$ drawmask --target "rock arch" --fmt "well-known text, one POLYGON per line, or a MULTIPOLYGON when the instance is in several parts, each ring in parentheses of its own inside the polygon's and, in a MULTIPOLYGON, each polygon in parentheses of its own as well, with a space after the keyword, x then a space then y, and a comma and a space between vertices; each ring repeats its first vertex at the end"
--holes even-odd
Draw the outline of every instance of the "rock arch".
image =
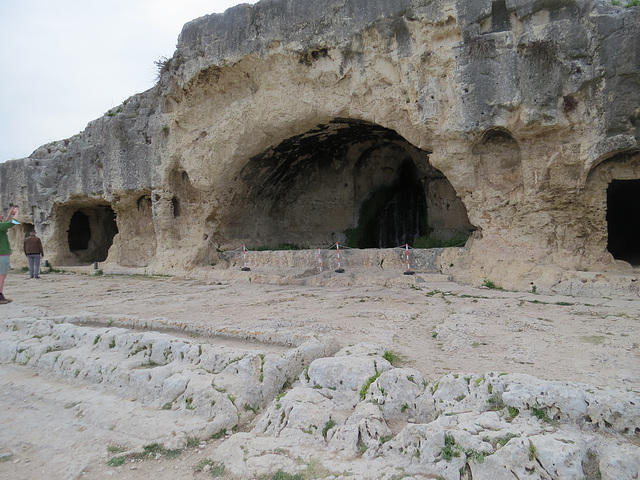
POLYGON ((54 234, 50 239, 51 244, 47 247, 56 252, 53 264, 59 264, 74 265, 105 261, 113 244, 114 238, 118 233, 118 229, 115 212, 109 203, 85 199, 64 204, 57 207, 54 216, 54 234))
POLYGON ((616 154, 601 161, 592 169, 587 178, 586 192, 591 199, 586 219, 590 223, 591 237, 595 245, 599 250, 608 252, 614 259, 624 261, 633 266, 640 266, 640 225, 636 220, 640 215, 640 151, 631 151, 616 154))
POLYGON ((229 237, 262 246, 289 243, 304 246, 327 245, 337 241, 355 247, 394 247, 429 235, 442 240, 472 230, 463 205, 445 176, 429 163, 429 152, 414 146, 393 130, 363 120, 336 118, 304 133, 289 138, 250 159, 242 169, 239 176, 247 192, 245 202, 230 209, 229 216, 243 220, 223 222, 234 226, 227 232, 229 237))

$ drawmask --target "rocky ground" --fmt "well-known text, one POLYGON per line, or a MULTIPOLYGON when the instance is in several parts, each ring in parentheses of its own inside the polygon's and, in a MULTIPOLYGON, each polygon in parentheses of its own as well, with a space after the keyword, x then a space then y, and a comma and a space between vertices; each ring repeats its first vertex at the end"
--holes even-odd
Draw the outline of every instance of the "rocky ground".
POLYGON ((266 270, 197 272, 193 278, 96 275, 89 269, 42 275, 42 280, 29 280, 22 272, 9 274, 4 293, 15 301, 0 307, 0 478, 22 479, 113 478, 131 479, 252 478, 285 478, 524 478, 637 478, 640 462, 638 435, 640 431, 640 300, 547 296, 457 285, 438 275, 404 275, 372 268, 335 274, 296 276, 278 275, 266 270))

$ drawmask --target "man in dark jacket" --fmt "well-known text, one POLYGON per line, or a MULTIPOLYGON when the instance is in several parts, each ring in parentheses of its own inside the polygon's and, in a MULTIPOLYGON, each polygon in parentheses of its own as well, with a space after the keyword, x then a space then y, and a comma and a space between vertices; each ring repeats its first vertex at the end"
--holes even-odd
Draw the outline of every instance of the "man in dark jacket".
POLYGON ((39 279, 39 272, 41 259, 44 257, 44 253, 41 239, 36 236, 35 230, 32 230, 29 234, 29 236, 24 239, 24 252, 27 257, 29 267, 30 277, 33 278, 39 279))

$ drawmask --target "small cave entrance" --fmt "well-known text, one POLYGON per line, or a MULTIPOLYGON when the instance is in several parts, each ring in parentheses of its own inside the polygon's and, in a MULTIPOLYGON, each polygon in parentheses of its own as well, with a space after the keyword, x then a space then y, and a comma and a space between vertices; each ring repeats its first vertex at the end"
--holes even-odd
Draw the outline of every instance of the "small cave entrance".
POLYGON ((110 206, 99 205, 101 206, 86 207, 77 209, 71 214, 67 234, 67 241, 69 250, 75 257, 78 262, 83 263, 101 262, 105 261, 114 238, 118 231, 115 213, 110 206))
POLYGON ((626 261, 634 266, 640 266, 640 224, 637 220, 640 216, 640 179, 634 180, 612 180, 607 189, 607 215, 606 215, 608 235, 607 249, 615 259, 626 261))
POLYGON ((73 252, 83 250, 87 250, 89 246, 89 242, 91 238, 91 228, 88 215, 80 211, 77 211, 72 215, 68 232, 68 239, 69 249, 73 252))
POLYGON ((474 229, 468 219, 464 205, 445 176, 429 163, 429 152, 415 147, 393 130, 361 120, 338 118, 304 133, 287 139, 250 159, 238 176, 246 192, 235 209, 229 211, 230 217, 227 221, 229 237, 244 241, 251 247, 265 247, 286 244, 304 248, 327 245, 337 242, 355 248, 393 248, 407 243, 413 246, 418 239, 429 237, 444 240, 469 233, 474 229))

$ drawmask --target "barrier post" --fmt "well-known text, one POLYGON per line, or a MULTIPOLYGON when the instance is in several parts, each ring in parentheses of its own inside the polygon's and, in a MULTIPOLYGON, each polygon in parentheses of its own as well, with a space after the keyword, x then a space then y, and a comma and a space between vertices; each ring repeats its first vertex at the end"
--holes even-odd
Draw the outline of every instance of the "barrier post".
POLYGON ((322 260, 321 251, 319 247, 318 249, 318 255, 319 267, 319 271, 321 272, 323 271, 323 267, 322 260))
POLYGON ((241 271, 250 271, 250 269, 247 265, 247 259, 246 248, 245 244, 242 245, 243 253, 243 266, 241 269, 241 271))
POLYGON ((410 270, 410 264, 409 251, 409 247, 408 243, 406 244, 405 245, 405 251, 406 255, 407 269, 404 273, 404 275, 412 275, 416 272, 410 270))
POLYGON ((337 253, 338 268, 334 271, 337 273, 343 273, 346 271, 342 268, 341 267, 340 254, 339 243, 336 243, 337 253))

